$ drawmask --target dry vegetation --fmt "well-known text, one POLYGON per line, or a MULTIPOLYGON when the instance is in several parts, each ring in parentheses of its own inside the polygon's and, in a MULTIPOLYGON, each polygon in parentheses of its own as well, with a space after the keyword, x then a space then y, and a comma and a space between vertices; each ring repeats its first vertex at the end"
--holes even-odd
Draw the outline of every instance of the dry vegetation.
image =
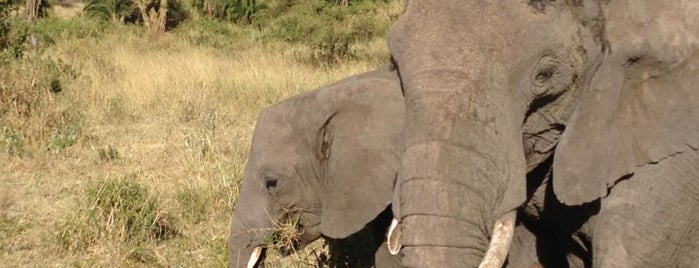
MULTIPOLYGON (((387 49, 383 38, 354 45, 361 57, 320 67, 309 63, 302 55, 309 53, 308 47, 277 42, 257 43, 244 38, 223 47, 194 44, 189 37, 198 33, 182 31, 146 38, 134 27, 108 26, 104 33, 58 38, 36 48, 28 47, 22 59, 3 62, 0 74, 0 267, 95 267, 221 267, 227 264, 227 238, 231 211, 234 206, 256 116, 262 108, 289 96, 376 67, 387 60, 387 49)), ((271 267, 305 267, 313 264, 316 248, 292 258, 272 259, 271 267)))

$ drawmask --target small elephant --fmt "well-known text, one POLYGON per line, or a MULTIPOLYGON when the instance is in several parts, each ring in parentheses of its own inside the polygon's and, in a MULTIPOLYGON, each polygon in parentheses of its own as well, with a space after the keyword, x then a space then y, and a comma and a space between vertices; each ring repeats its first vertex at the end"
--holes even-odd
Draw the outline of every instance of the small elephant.
POLYGON ((280 222, 294 220, 298 232, 291 247, 298 249, 323 236, 328 239, 331 251, 331 266, 342 267, 399 266, 398 257, 389 255, 382 245, 392 216, 390 206, 397 170, 400 165, 404 111, 404 104, 398 75, 392 65, 386 65, 374 71, 350 77, 313 91, 298 95, 265 109, 260 116, 254 131, 249 158, 245 168, 239 199, 235 207, 230 233, 230 267, 259 267, 264 261, 265 251, 280 222), (371 254, 351 253, 358 249, 368 250, 371 254), (333 256, 333 250, 341 256, 333 256))

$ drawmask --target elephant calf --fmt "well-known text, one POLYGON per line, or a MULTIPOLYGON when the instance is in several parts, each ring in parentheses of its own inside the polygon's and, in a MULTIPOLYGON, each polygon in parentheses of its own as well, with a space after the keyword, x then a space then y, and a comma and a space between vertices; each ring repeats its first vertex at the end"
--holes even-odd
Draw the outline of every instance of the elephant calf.
POLYGON ((230 238, 230 267, 257 267, 264 262, 265 250, 278 227, 279 222, 294 220, 297 231, 290 248, 300 248, 322 236, 328 239, 331 251, 331 265, 341 267, 400 266, 397 257, 388 254, 383 244, 386 230, 392 218, 390 205, 402 147, 404 105, 399 79, 394 68, 388 65, 374 71, 354 76, 310 92, 292 97, 266 109, 261 113, 254 131, 250 152, 232 222, 230 238), (359 249, 370 253, 357 253, 359 249))

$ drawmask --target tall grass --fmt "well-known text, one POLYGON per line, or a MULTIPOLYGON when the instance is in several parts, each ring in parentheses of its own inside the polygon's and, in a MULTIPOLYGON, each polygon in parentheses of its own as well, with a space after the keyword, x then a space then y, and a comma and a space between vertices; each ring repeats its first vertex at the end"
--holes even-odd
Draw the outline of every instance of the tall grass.
MULTIPOLYGON (((226 265, 228 228, 256 118, 261 109, 292 95, 374 68, 388 60, 384 37, 353 44, 356 57, 321 66, 307 60, 314 48, 303 44, 274 41, 258 42, 249 30, 237 30, 219 35, 192 26, 156 37, 146 37, 135 27, 75 21, 62 22, 60 27, 47 21, 41 21, 28 30, 39 38, 39 47, 24 45, 24 55, 20 59, 3 61, 0 70, 0 229, 0 266, 40 267, 55 266, 220 267, 226 265), (62 29, 41 31, 42 23, 62 29)), ((314 265, 323 244, 317 244, 296 257, 271 259, 273 267, 305 267, 314 265)))

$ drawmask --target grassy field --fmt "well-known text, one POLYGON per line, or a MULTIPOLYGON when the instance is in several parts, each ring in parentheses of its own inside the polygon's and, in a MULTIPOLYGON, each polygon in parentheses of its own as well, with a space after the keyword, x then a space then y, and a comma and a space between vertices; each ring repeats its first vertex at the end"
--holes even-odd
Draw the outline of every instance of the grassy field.
MULTIPOLYGON (((227 264, 227 238, 230 219, 257 114, 265 107, 287 97, 378 66, 388 59, 385 38, 375 38, 368 42, 353 44, 354 58, 321 65, 309 62, 310 47, 280 42, 255 42, 254 32, 240 31, 239 38, 230 40, 223 36, 207 37, 207 30, 191 26, 155 37, 145 37, 139 27, 114 25, 96 27, 89 21, 77 18, 53 19, 37 22, 47 28, 57 24, 70 29, 63 34, 40 35, 38 47, 26 45, 22 58, 1 62, 0 76, 0 267, 221 267, 227 264), (209 41, 200 42, 204 35, 209 41)), ((305 267, 311 265, 314 253, 308 251, 291 258, 272 259, 272 267, 305 267)), ((60 10, 61 14, 80 14, 70 10, 60 10)), ((400 12, 398 3, 389 12, 400 12)))

